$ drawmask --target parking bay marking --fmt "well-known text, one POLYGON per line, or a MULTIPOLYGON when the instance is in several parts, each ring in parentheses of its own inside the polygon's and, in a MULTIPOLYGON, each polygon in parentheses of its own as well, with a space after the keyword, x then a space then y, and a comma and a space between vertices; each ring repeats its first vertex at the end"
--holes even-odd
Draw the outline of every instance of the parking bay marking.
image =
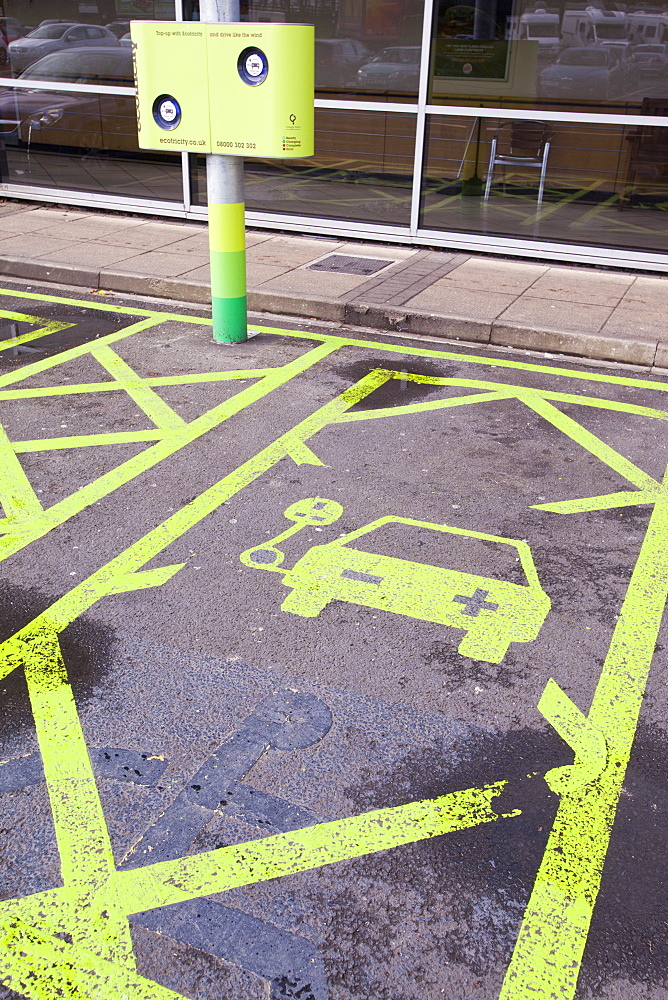
MULTIPOLYGON (((89 303, 63 297, 0 289, 2 295, 68 304, 95 310, 146 318, 90 344, 83 344, 0 377, 0 386, 25 378, 89 352, 111 367, 111 373, 117 376, 116 388, 125 388, 159 425, 155 432, 119 432, 106 435, 91 435, 44 442, 44 448, 77 447, 157 439, 156 444, 44 512, 35 507, 34 517, 10 517, 0 521, 0 531, 6 535, 0 542, 0 559, 13 554, 84 508, 175 452, 174 438, 183 435, 182 446, 211 428, 201 418, 184 428, 182 419, 150 389, 147 380, 140 380, 108 345, 168 319, 206 324, 211 322, 201 318, 102 303, 89 303)), ((475 364, 483 363, 495 367, 507 367, 622 385, 642 385, 658 390, 668 388, 660 383, 606 376, 498 359, 492 359, 362 341, 321 334, 305 334, 259 327, 260 332, 318 340, 334 349, 347 346, 365 346, 391 353, 460 359, 475 364)), ((582 445, 588 432, 554 407, 548 417, 548 398, 567 400, 567 394, 532 391, 520 393, 518 387, 467 380, 447 380, 408 375, 411 381, 478 386, 489 389, 477 397, 478 402, 509 396, 522 399, 535 409, 566 433, 573 426, 582 445)), ((659 485, 596 438, 596 454, 631 481, 652 494, 659 485)), ((301 437, 285 437, 285 450, 297 464, 322 464, 301 437)), ((393 415, 477 402, 476 398, 471 396, 394 408, 393 415)), ((592 401, 573 396, 568 401, 666 418, 664 413, 613 401, 592 401)), ((376 411, 374 415, 342 414, 342 420, 375 419, 390 413, 376 411)), ((241 408, 260 397, 253 392, 260 386, 254 386, 238 400, 241 408)), ((39 441, 19 442, 15 452, 39 450, 39 441)), ((36 394, 53 393, 53 388, 35 390, 36 394)), ((72 387, 62 387, 62 391, 70 391, 72 387)), ((17 390, 26 399, 25 391, 17 390)))
POLYGON ((311 546, 290 569, 283 566, 284 553, 276 545, 305 527, 323 519, 314 512, 326 508, 330 524, 344 513, 344 508, 337 502, 320 498, 306 498, 285 509, 284 517, 295 522, 291 528, 268 540, 241 553, 240 561, 248 567, 282 573, 284 583, 291 591, 281 604, 283 611, 306 617, 317 617, 331 600, 343 600, 359 606, 375 608, 465 630, 466 634, 457 647, 461 655, 494 663, 502 662, 511 642, 529 642, 535 639, 551 607, 549 596, 542 589, 528 542, 395 515, 381 517, 332 541, 311 546), (514 549, 527 581, 526 585, 480 576, 370 551, 367 546, 374 533, 389 526, 416 528, 508 546, 514 549), (476 588, 473 597, 456 596, 458 590, 476 588), (478 618, 481 611, 500 612, 493 620, 488 615, 478 618), (495 601, 484 600, 491 591, 483 585, 489 585, 495 601), (352 544, 363 538, 362 550, 352 544), (465 618, 477 618, 475 625, 465 618), (310 514, 302 513, 310 506, 310 514))
MULTIPOLYGON (((114 356, 103 355, 126 389, 130 388, 147 415, 159 421, 157 437, 162 438, 151 446, 54 505, 47 510, 43 510, 28 481, 9 441, 4 442, 9 460, 4 465, 0 486, 0 502, 9 506, 6 517, 0 521, 0 561, 17 552, 84 509, 162 461, 313 365, 336 350, 336 345, 320 344, 289 363, 260 376, 259 380, 187 424, 175 413, 169 418, 170 408, 149 389, 139 387, 139 378, 130 385, 131 378, 125 365, 112 364, 114 356)), ((128 439, 127 433, 105 435, 104 444, 120 443, 128 439)), ((79 446, 102 443, 98 434, 78 442, 79 446)), ((143 320, 142 329, 150 322, 143 320)), ((0 376, 0 387, 4 384, 0 376)))
POLYGON ((505 789, 505 781, 319 825, 119 873, 114 866, 105 820, 58 641, 57 629, 34 622, 6 644, 13 666, 25 669, 61 859, 63 888, 0 904, 2 981, 36 1000, 57 986, 70 999, 99 996, 120 997, 124 989, 132 989, 132 996, 174 997, 178 995, 157 987, 154 993, 144 992, 152 984, 135 974, 128 915, 297 872, 519 814, 519 809, 498 815, 492 802, 505 789), (73 938, 69 948, 51 935, 64 932, 73 938), (92 965, 92 952, 101 959, 92 965))
MULTIPOLYGON (((615 717, 608 720, 607 730, 618 743, 627 741, 616 761, 611 757, 610 766, 617 765, 617 773, 613 773, 603 796, 597 794, 597 780, 600 785, 602 779, 598 778, 564 797, 560 808, 561 829, 557 831, 558 852, 550 857, 548 873, 553 879, 560 875, 562 896, 546 893, 544 882, 536 881, 542 892, 536 890, 527 911, 515 958, 511 964, 508 975, 508 985, 503 996, 513 999, 531 995, 520 980, 522 975, 530 975, 531 989, 535 992, 536 941, 532 937, 532 932, 544 943, 550 932, 556 941, 560 961, 555 964, 553 960, 555 948, 545 943, 547 974, 547 988, 553 988, 555 976, 566 977, 566 982, 560 984, 563 997, 572 995, 579 965, 578 954, 584 946, 588 921, 583 918, 582 906, 571 906, 568 912, 562 912, 570 899, 567 895, 574 870, 580 881, 590 879, 588 899, 590 917, 597 890, 597 881, 605 854, 616 801, 623 776, 623 768, 627 762, 648 666, 663 605, 668 577, 666 538, 668 534, 668 508, 657 506, 656 512, 661 513, 661 523, 651 524, 634 573, 618 628, 620 645, 613 644, 597 692, 609 704, 616 705, 615 717), (622 652, 621 669, 616 678, 609 669, 620 656, 622 652), (660 569, 663 575, 663 587, 652 591, 660 569), (564 829, 568 837, 569 852, 563 857, 564 829), (574 917, 581 940, 573 939, 572 924, 574 917), (634 672, 635 685, 629 686, 629 670, 634 672), (592 851, 591 829, 596 831, 594 846, 596 850, 592 851), (585 804, 586 828, 582 821, 583 799, 585 804), (559 865, 567 867, 566 876, 559 869, 559 865), (640 601, 640 614, 634 613, 640 601)), ((441 807, 437 800, 428 804, 411 804, 394 813, 384 810, 365 818, 367 824, 382 816, 383 830, 391 835, 381 843, 363 837, 363 849, 359 850, 360 840, 359 817, 324 825, 320 829, 326 840, 316 845, 315 857, 307 858, 308 843, 303 842, 297 832, 278 836, 283 839, 266 838, 233 848, 221 848, 222 854, 217 852, 146 867, 134 873, 119 873, 111 878, 107 876, 98 890, 102 895, 95 910, 99 913, 101 904, 108 914, 110 902, 106 894, 113 892, 117 910, 132 912, 132 906, 146 910, 152 898, 156 906, 193 897, 197 894, 219 892, 233 885, 246 884, 257 879, 258 874, 271 878, 304 868, 294 867, 300 858, 302 864, 307 860, 307 867, 313 867, 351 855, 351 839, 339 843, 340 854, 327 853, 327 839, 340 833, 342 824, 347 824, 357 849, 354 856, 406 842, 386 823, 393 817, 406 819, 406 812, 414 808, 441 807), (137 902, 128 904, 128 900, 123 901, 123 896, 136 898, 137 902), (140 878, 140 884, 129 879, 131 874, 140 878), (229 873, 221 872, 221 866, 225 863, 229 873), (232 871, 232 882, 228 881, 230 866, 232 871), (162 885, 168 895, 163 895, 162 885)), ((37 904, 41 909, 70 910, 72 915, 66 923, 69 928, 71 920, 81 921, 78 907, 65 888, 20 901, 0 905, 0 914, 11 920, 21 919, 15 907, 25 902, 29 915, 37 904)), ((120 573, 119 559, 126 564, 137 562, 127 558, 129 553, 124 553, 126 559, 117 556, 117 578, 107 575, 107 592, 118 592, 125 589, 131 589, 132 581, 131 575, 120 573)), ((54 715, 53 697, 55 693, 53 672, 47 671, 43 707, 53 719, 54 715)), ((482 800, 489 808, 493 787, 499 793, 501 783, 483 790, 470 790, 466 793, 453 793, 458 795, 482 796, 482 800)), ((50 609, 41 617, 51 622, 59 622, 62 629, 67 623, 61 614, 50 609)), ((43 665, 37 662, 38 671, 29 671, 31 690, 36 683, 39 687, 45 679, 40 676, 43 665)), ((19 666, 19 653, 8 640, 9 647, 6 651, 10 657, 12 666, 19 666)), ((101 591, 98 571, 98 581, 86 581, 86 587, 99 597, 104 595, 101 591)), ((41 738, 42 753, 53 751, 59 759, 62 755, 62 745, 46 746, 41 738)), ((463 806, 465 801, 458 801, 456 810, 467 825, 473 825, 463 806)), ((420 839, 416 825, 418 818, 414 812, 410 817, 411 839, 420 839)), ((26 987, 13 971, 5 980, 10 985, 26 987)), ((69 704, 74 711, 73 700, 62 696, 57 699, 61 706, 69 704)), ((77 757, 83 748, 75 741, 69 749, 77 757)), ((86 940, 95 939, 94 928, 88 923, 86 940)), ((165 582, 166 567, 161 580, 146 581, 150 586, 165 582)), ((26 640, 33 629, 23 630, 24 657, 26 640)), ((99 814, 92 816, 94 826, 104 821, 99 814)), ((79 835, 85 841, 90 831, 79 829, 79 835)), ((90 895, 79 904, 87 906, 93 901, 90 895)), ((601 720, 592 717, 594 705, 589 720, 592 726, 601 720)), ((97 849, 97 853, 107 853, 103 842, 97 849)), ((137 573, 135 582, 141 583, 145 574, 137 573)), ((575 756, 574 771, 583 764, 575 756)), ((440 824, 432 835, 446 831, 440 824)), ((108 933, 109 923, 106 917, 104 934, 108 933)), ((53 922, 57 928, 60 924, 54 913, 53 922)), ((577 886, 572 891, 577 905, 577 886)), ((123 971, 120 975, 127 982, 127 973, 123 971)), ((163 548, 169 543, 169 538, 165 538, 163 548)), ((95 983, 95 989, 100 986, 99 978, 95 983)), ((40 712, 38 699, 35 711, 40 712)), ((494 812, 489 819, 498 818, 494 812)), ((38 996, 28 991, 27 996, 38 996)), ((59 687, 64 684, 61 675, 59 687)), ((79 954, 74 946, 74 955, 79 954)), ((40 655, 44 654, 44 644, 40 655)), ((606 721, 604 711, 602 721, 606 721)), ((314 828, 309 829, 309 837, 314 828)), ((57 955, 51 957, 56 961, 57 955)))
MULTIPOLYGON (((556 995, 573 997, 583 950, 626 765, 629 758, 648 671, 668 591, 668 483, 652 482, 634 495, 635 502, 656 504, 633 574, 587 721, 593 731, 602 733, 606 741, 608 764, 592 779, 598 768, 590 769, 585 783, 566 783, 554 825, 503 988, 503 1000, 556 995)), ((163 529, 161 546, 152 532, 91 577, 93 592, 85 600, 82 593, 65 595, 41 617, 42 623, 57 631, 105 594, 146 586, 159 586, 181 567, 139 572, 139 567, 218 505, 210 490, 185 508, 154 531, 163 529), (187 518, 179 520, 179 515, 189 510, 187 518)), ((50 927, 61 929, 64 921, 69 926, 81 918, 65 888, 1 904, 0 913, 16 926, 7 938, 7 956, 13 950, 12 935, 21 937, 27 953, 49 954, 58 964, 59 985, 71 981, 73 972, 63 967, 62 952, 79 956, 74 964, 85 965, 85 949, 53 939, 28 925, 40 923, 39 911, 55 906, 50 927), (23 914, 28 919, 22 930, 19 926, 23 914)), ((667 384, 578 372, 486 358, 468 358, 464 355, 403 348, 399 346, 338 339, 338 346, 357 346, 425 356, 445 357, 497 367, 501 365, 622 385, 642 386, 666 392, 667 384)), ((49 673, 50 680, 36 701, 39 711, 67 707, 68 699, 49 673)), ((18 635, 4 645, 9 670, 22 663, 28 633, 23 629, 23 642, 18 635)), ((238 471, 238 490, 266 470, 265 460, 275 455, 276 441, 259 465, 265 466, 252 476, 247 462, 238 471)), ((15 955, 16 962, 4 981, 19 983, 22 991, 31 990, 25 963, 19 976, 20 956, 15 955)), ((130 968, 118 969, 123 960, 123 941, 106 939, 106 946, 120 953, 112 967, 127 982, 133 978, 130 968)), ((575 396, 574 402, 632 413, 628 405, 608 400, 585 401, 575 396)), ((136 996, 164 997, 177 995, 150 983, 151 993, 134 992, 136 996)), ((602 450, 587 432, 582 437, 583 446, 594 455, 602 450)), ((76 992, 73 983, 70 996, 93 996, 93 985, 87 979, 89 992, 76 992)), ((186 877, 189 859, 182 859, 179 877, 186 877)), ((592 500, 580 502, 580 509, 597 509, 592 500)), ((71 744, 76 757, 83 751, 75 738, 71 744)), ((62 749, 55 744, 49 747, 57 761, 62 749)), ((212 488, 218 497, 225 495, 220 483, 212 488)), ((574 771, 582 767, 576 752, 574 771)), ((132 894, 128 880, 119 883, 132 894)), ((545 400, 549 394, 531 390, 545 400)), ((54 794, 58 795, 57 781, 52 780, 54 794)), ((88 808, 93 821, 98 810, 88 808)), ((306 336, 299 334, 281 331, 281 335, 306 336)), ((626 458, 618 456, 629 472, 626 458)), ((434 407, 416 404, 423 411, 434 407)), ((266 844, 270 837, 252 844, 266 844)), ((110 987, 105 996, 115 997, 110 987)), ((107 962, 96 959, 106 970, 107 962)), ((121 874, 110 880, 117 884, 121 874)), ((27 991, 28 997, 42 995, 27 991)), ((153 875, 167 875, 164 869, 153 875)), ((40 666, 33 681, 42 673, 40 666)), ((541 698, 541 706, 550 711, 541 698)), ((605 460, 613 457, 608 451, 605 460)))

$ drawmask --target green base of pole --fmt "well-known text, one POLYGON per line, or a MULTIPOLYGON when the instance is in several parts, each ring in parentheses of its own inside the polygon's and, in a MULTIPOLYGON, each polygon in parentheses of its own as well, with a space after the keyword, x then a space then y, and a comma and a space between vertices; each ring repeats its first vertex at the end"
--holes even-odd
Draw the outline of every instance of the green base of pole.
POLYGON ((241 343, 247 341, 247 299, 245 295, 237 298, 228 298, 212 297, 213 338, 216 343, 241 343))

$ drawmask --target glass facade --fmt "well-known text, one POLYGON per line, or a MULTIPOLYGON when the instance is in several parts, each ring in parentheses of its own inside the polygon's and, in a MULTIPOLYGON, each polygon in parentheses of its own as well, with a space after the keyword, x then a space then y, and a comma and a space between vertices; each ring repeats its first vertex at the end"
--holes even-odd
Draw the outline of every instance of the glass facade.
POLYGON ((561 0, 555 7, 521 0, 482 0, 481 6, 465 7, 452 0, 438 0, 433 33, 433 71, 429 102, 437 104, 464 104, 523 108, 537 111, 622 114, 641 113, 646 100, 668 102, 668 4, 662 13, 652 5, 652 13, 645 13, 641 3, 636 11, 631 4, 607 2, 590 4, 561 0))
POLYGON ((111 203, 120 198, 183 202, 181 157, 173 154, 148 154, 138 149, 131 47, 127 35, 131 18, 175 19, 175 8, 173 0, 37 0, 0 0, 0 75, 5 86, 0 86, 0 181, 9 195, 14 187, 88 194, 111 203))
POLYGON ((429 121, 421 200, 421 225, 428 230, 463 231, 500 238, 512 234, 517 238, 641 251, 650 249, 668 254, 668 154, 662 129, 629 127, 603 123, 540 122, 436 116, 429 121), (663 160, 650 162, 651 175, 632 172, 636 159, 640 170, 643 143, 651 144, 652 153, 664 146, 663 160), (544 195, 539 203, 541 170, 545 159, 544 195), (519 153, 523 162, 503 162, 512 152, 519 153), (496 164, 491 164, 494 140, 496 164))
MULTIPOLYGON (((346 111, 331 109, 317 109, 315 123, 316 155, 307 159, 265 160, 247 160, 245 172, 246 206, 252 211, 408 227, 410 222, 416 115, 369 111, 346 111)), ((199 156, 196 171, 197 201, 206 205, 205 159, 199 156)))
MULTIPOLYGON (((545 257, 563 255, 570 246, 573 258, 668 269, 668 0, 494 0, 241 0, 242 20, 314 23, 316 28, 316 153, 306 160, 246 160, 246 197, 250 220, 256 224, 298 230, 301 218, 310 230, 545 257)), ((0 192, 6 196, 30 197, 205 218, 206 178, 203 157, 141 151, 137 147, 129 24, 132 19, 198 20, 197 0, 0 0, 0 192)))

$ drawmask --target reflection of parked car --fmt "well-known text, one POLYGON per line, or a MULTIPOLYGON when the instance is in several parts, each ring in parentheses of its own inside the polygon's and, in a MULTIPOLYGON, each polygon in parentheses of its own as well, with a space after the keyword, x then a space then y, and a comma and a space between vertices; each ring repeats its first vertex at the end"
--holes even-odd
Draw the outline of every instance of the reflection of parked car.
POLYGON ((370 88, 417 89, 419 80, 421 48, 417 46, 403 46, 384 49, 369 62, 361 67, 357 74, 358 85, 370 88))
POLYGON ((54 92, 25 89, 6 89, 0 92, 0 130, 6 141, 38 143, 42 145, 126 151, 138 151, 134 96, 57 92, 57 82, 129 87, 133 85, 132 50, 119 46, 114 48, 90 47, 53 53, 36 62, 21 74, 20 80, 54 80, 54 92))
POLYGON ((130 21, 115 21, 106 25, 107 29, 113 33, 118 39, 130 32, 130 21))
POLYGON ((606 100, 624 94, 626 87, 626 74, 618 51, 612 47, 585 46, 565 49, 553 65, 545 68, 540 75, 540 89, 542 97, 565 97, 573 99, 587 99, 606 100))
POLYGON ((131 54, 121 47, 83 46, 77 49, 51 53, 33 64, 20 75, 21 80, 38 80, 113 86, 134 86, 134 81, 131 54))
POLYGON ((25 37, 11 43, 9 47, 9 54, 12 71, 16 76, 29 65, 50 53, 64 49, 70 49, 81 46, 103 45, 118 46, 118 40, 114 34, 101 26, 70 23, 43 24, 25 37))
POLYGON ((668 70, 668 46, 664 43, 644 43, 636 46, 634 51, 642 76, 662 76, 668 70))
POLYGON ((11 17, 0 17, 0 36, 7 45, 11 42, 27 35, 30 29, 25 26, 15 18, 11 17))
POLYGON ((344 38, 317 38, 315 42, 315 81, 316 87, 344 87, 354 80, 357 71, 361 65, 369 59, 370 53, 364 44, 357 40, 344 38))

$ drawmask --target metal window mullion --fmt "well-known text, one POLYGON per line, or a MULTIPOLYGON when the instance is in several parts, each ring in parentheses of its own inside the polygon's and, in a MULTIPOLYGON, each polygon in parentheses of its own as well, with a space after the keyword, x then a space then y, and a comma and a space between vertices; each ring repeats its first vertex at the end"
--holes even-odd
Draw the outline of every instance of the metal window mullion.
POLYGON ((175 6, 175 21, 179 22, 185 20, 184 16, 183 7, 183 0, 174 0, 175 6))
POLYGON ((388 102, 388 103, 368 101, 349 101, 337 100, 315 99, 314 104, 316 109, 325 109, 359 111, 384 111, 394 113, 415 113, 418 109, 418 104, 414 103, 404 103, 406 104, 388 102))
MULTIPOLYGON (((479 117, 486 118, 539 120, 585 124, 636 125, 649 125, 668 126, 668 117, 636 114, 620 114, 585 112, 550 111, 538 109, 530 109, 451 105, 425 105, 426 115, 462 117, 479 117)), ((315 99, 315 108, 354 111, 380 111, 392 113, 417 113, 421 110, 419 103, 388 103, 365 101, 352 101, 315 99)))
POLYGON ((28 185, 9 182, 0 184, 0 195, 16 199, 37 200, 48 203, 59 203, 97 207, 114 211, 125 210, 136 212, 144 212, 172 217, 184 217, 184 206, 179 202, 129 196, 120 196, 113 193, 100 194, 96 192, 85 191, 77 188, 65 189, 54 187, 42 187, 38 184, 28 185))
POLYGON ((182 150, 181 155, 182 189, 183 193, 183 203, 185 211, 190 212, 192 205, 192 192, 190 170, 190 161, 188 152, 182 150))
POLYGON ((24 89, 29 90, 39 90, 53 92, 61 92, 103 94, 131 97, 136 96, 136 87, 123 86, 113 86, 82 84, 76 84, 54 81, 22 80, 6 78, 1 80, 1 87, 16 90, 24 89))
POLYGON ((445 245, 477 252, 482 252, 557 260, 569 260, 586 263, 594 263, 628 269, 630 267, 668 271, 668 256, 659 252, 644 251, 637 248, 623 249, 584 243, 566 243, 554 241, 520 239, 452 230, 432 230, 422 227, 417 234, 419 242, 434 245, 445 245))
POLYGON ((420 74, 418 96, 417 117, 415 133, 415 141, 413 175, 410 218, 410 236, 415 236, 418 230, 422 181, 422 173, 425 141, 426 113, 431 63, 431 41, 433 20, 434 0, 424 0, 420 74))
POLYGON ((640 125, 649 125, 668 126, 668 117, 636 114, 621 115, 611 114, 564 112, 553 112, 542 110, 529 110, 509 108, 433 105, 427 105, 426 113, 430 115, 459 117, 505 119, 511 120, 518 119, 561 122, 579 124, 640 125))

